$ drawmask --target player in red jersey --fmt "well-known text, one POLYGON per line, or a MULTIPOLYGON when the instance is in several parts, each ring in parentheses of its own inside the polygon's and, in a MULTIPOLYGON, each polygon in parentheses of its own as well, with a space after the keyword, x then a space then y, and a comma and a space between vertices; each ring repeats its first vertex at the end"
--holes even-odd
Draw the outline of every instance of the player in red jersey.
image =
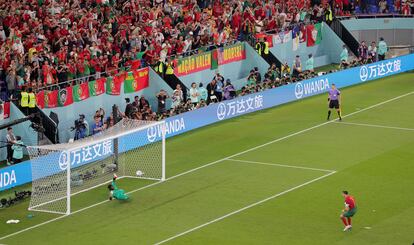
POLYGON ((341 219, 345 226, 344 231, 347 231, 352 229, 351 221, 351 217, 353 217, 357 211, 357 208, 356 203, 354 197, 348 194, 348 191, 343 191, 342 194, 345 199, 345 208, 342 212, 340 216, 341 219))

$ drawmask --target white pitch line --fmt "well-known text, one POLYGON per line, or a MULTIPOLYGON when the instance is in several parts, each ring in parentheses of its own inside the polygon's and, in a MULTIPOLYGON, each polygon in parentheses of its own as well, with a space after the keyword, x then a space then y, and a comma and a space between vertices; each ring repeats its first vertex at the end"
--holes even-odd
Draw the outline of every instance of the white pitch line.
POLYGON ((414 128, 395 127, 393 126, 378 125, 372 124, 359 123, 347 122, 335 122, 338 124, 354 125, 359 126, 371 127, 380 128, 393 129, 407 131, 414 131, 414 128))
POLYGON ((307 167, 292 165, 279 164, 275 163, 270 163, 254 161, 245 160, 233 159, 227 159, 227 161, 242 162, 240 163, 255 164, 271 166, 279 167, 290 168, 306 170, 318 171, 329 172, 335 172, 335 170, 322 169, 318 168, 307 167))
POLYGON ((284 191, 276 194, 267 198, 261 200, 239 209, 227 214, 215 219, 200 225, 185 231, 181 233, 177 234, 159 242, 155 243, 155 245, 159 245, 168 242, 177 238, 183 236, 192 232, 200 229, 209 225, 217 222, 234 215, 261 204, 268 201, 276 198, 288 193, 305 186, 315 182, 336 173, 335 171, 334 171, 304 183, 284 191))
MULTIPOLYGON (((226 160, 246 153, 260 148, 283 140, 306 132, 323 126, 331 123, 335 121, 328 121, 303 130, 301 130, 296 132, 280 138, 271 141, 263 144, 221 159, 201 166, 181 173, 166 179, 165 181, 157 182, 137 189, 126 193, 129 194, 151 187, 179 177, 193 172, 213 165, 226 160)), ((382 105, 399 99, 410 95, 414 94, 414 91, 407 93, 393 98, 373 105, 363 109, 353 112, 342 117, 345 118, 382 105)), ((0 240, 14 236, 33 229, 53 222, 62 219, 69 215, 64 215, 44 222, 21 230, 7 235, 0 238, 0 240)), ((89 209, 108 202, 108 199, 73 212, 71 214, 75 214, 89 209)))

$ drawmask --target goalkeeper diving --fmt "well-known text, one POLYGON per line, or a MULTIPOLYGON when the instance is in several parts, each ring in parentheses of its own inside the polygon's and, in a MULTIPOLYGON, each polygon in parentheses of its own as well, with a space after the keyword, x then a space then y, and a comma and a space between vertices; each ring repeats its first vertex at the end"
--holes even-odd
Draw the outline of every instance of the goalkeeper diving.
POLYGON ((112 200, 113 198, 119 200, 128 200, 129 198, 129 197, 125 192, 123 189, 119 189, 116 184, 116 182, 117 176, 114 174, 113 180, 111 184, 107 186, 110 192, 109 200, 112 200))

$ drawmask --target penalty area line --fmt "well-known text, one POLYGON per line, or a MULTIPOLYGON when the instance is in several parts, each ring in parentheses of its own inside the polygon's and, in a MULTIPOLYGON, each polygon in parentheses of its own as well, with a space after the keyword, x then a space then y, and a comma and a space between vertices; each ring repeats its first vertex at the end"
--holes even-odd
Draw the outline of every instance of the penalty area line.
POLYGON ((205 227, 209 225, 220 221, 229 217, 240 213, 246 210, 254 207, 271 200, 281 196, 298 189, 308 185, 325 178, 336 173, 336 171, 334 171, 317 178, 311 180, 299 185, 284 191, 271 196, 256 202, 244 207, 227 214, 200 225, 192 228, 181 233, 177 234, 159 242, 155 243, 155 245, 160 245, 190 233, 205 227))
POLYGON ((410 128, 398 127, 382 125, 370 124, 363 123, 345 122, 336 122, 334 123, 340 124, 351 125, 358 126, 369 127, 378 128, 391 129, 407 131, 414 131, 414 128, 410 128))
MULTIPOLYGON (((300 134, 304 133, 331 123, 335 122, 337 120, 332 120, 296 132, 285 136, 251 148, 232 155, 219 160, 217 160, 190 170, 186 171, 168 178, 164 181, 156 182, 151 184, 131 191, 126 194, 131 194, 150 187, 163 183, 199 170, 216 164, 235 157, 255 150, 277 142, 287 139, 300 134)), ((64 218, 71 215, 81 212, 108 202, 110 200, 105 200, 86 207, 73 212, 71 214, 67 215, 60 216, 44 222, 34 225, 13 233, 0 237, 0 240, 2 240, 22 233, 42 226, 64 218)), ((378 107, 382 105, 399 99, 410 95, 414 94, 414 91, 397 96, 393 98, 383 101, 365 108, 348 114, 341 117, 344 118, 378 107)))
POLYGON ((318 168, 308 167, 293 165, 280 164, 276 163, 271 163, 255 161, 246 160, 234 159, 227 159, 227 161, 239 162, 241 163, 254 164, 272 166, 276 167, 291 168, 305 170, 317 171, 328 172, 335 172, 335 170, 322 169, 318 168))

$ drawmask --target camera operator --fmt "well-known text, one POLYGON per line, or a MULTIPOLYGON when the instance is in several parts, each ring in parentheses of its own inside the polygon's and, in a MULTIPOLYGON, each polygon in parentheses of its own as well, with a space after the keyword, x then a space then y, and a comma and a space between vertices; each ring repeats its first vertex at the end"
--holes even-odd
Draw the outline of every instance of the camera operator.
POLYGON ((81 114, 79 115, 79 119, 75 120, 74 125, 74 127, 71 127, 72 132, 74 129, 75 131, 75 135, 74 140, 78 140, 87 137, 89 134, 89 126, 87 122, 85 120, 85 115, 81 114))

